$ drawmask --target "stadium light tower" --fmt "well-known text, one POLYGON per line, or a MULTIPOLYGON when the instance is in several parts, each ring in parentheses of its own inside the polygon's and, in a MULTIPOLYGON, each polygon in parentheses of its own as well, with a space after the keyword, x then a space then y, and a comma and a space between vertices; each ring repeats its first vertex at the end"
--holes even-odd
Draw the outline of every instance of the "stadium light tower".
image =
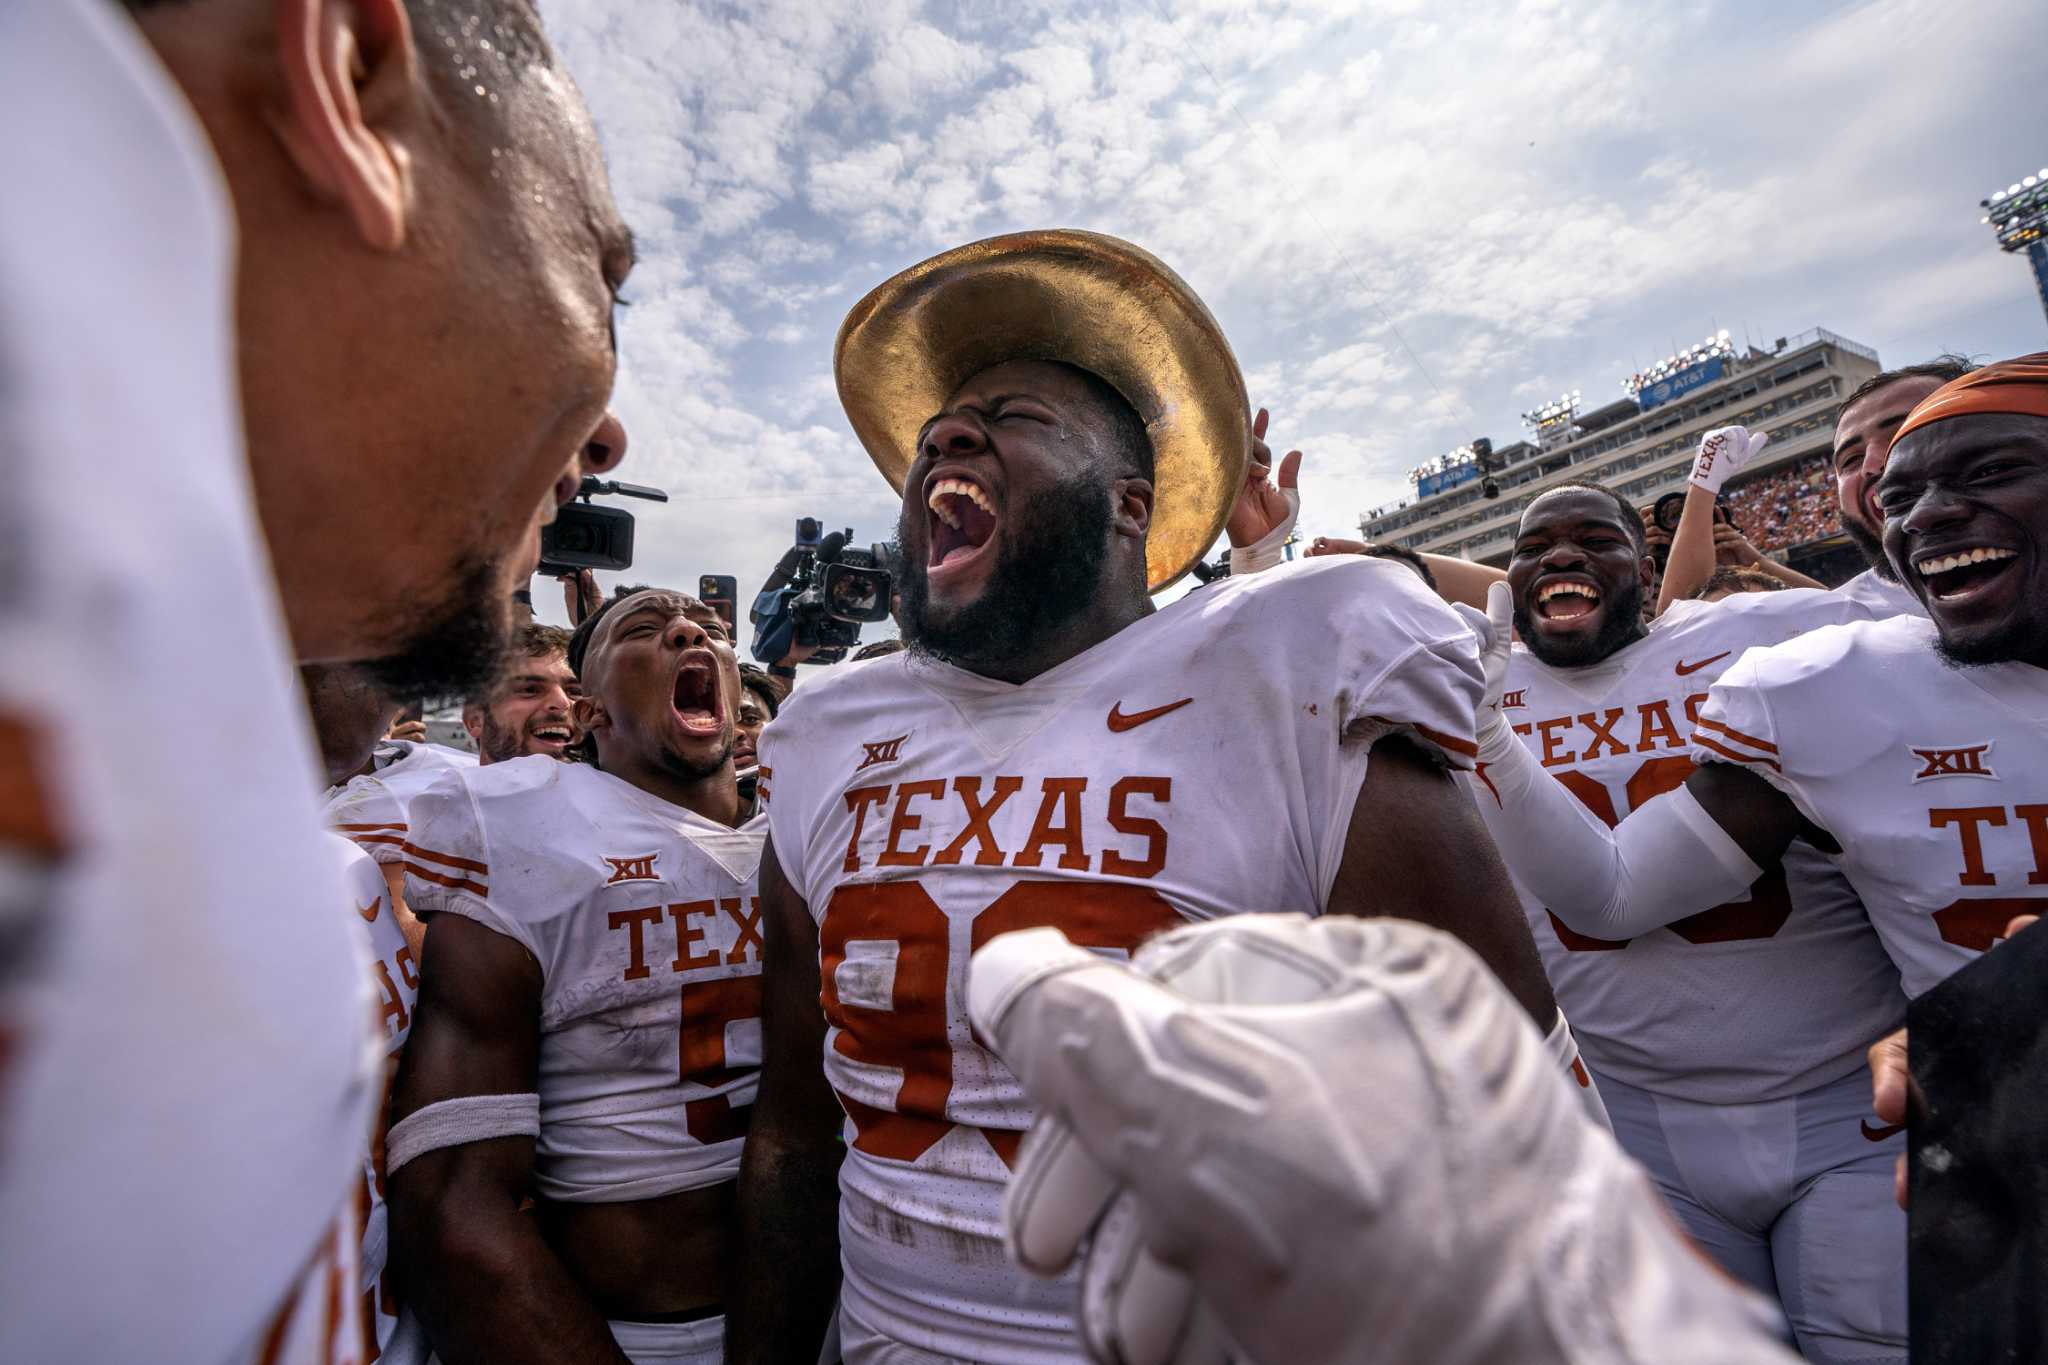
POLYGON ((2025 253, 2031 265, 2044 311, 2048 315, 2048 166, 1983 199, 1980 204, 1986 211, 1982 221, 1993 227, 2002 251, 2014 254, 2025 253))

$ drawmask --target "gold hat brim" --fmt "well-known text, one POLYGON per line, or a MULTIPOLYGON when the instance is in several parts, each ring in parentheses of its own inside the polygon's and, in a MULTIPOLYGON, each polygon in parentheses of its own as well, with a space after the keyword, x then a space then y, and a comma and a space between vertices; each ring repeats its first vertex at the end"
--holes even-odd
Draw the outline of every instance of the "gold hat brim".
POLYGON ((1250 448, 1249 406, 1243 376, 1219 325, 1195 293, 1161 261, 1126 241, 1093 232, 1058 229, 1004 235, 955 248, 898 274, 861 299, 842 324, 835 346, 835 380, 844 411, 877 467, 899 493, 916 455, 917 434, 967 379, 997 364, 1026 359, 1064 362, 1088 370, 1115 387, 1143 418, 1154 452, 1154 506, 1147 542, 1148 586, 1156 592, 1186 573, 1221 533, 1245 474, 1250 448))

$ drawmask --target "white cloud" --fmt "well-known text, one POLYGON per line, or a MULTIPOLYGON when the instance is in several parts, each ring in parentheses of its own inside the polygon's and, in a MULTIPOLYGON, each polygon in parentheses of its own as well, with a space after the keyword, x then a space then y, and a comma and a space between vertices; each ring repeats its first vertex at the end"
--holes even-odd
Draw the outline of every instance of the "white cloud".
POLYGON ((875 539, 887 533, 894 505, 838 414, 829 351, 844 310, 887 275, 941 248, 1004 230, 1060 224, 1107 230, 1144 244, 1191 281, 1223 322, 1262 402, 1273 406, 1275 445, 1309 450, 1306 528, 1347 533, 1360 510, 1404 494, 1403 471, 1477 433, 1512 440, 1527 404, 1568 387, 1611 398, 1623 370, 1717 324, 1775 337, 1821 323, 1907 362, 1946 345, 2003 353, 2039 348, 2042 323, 2023 266, 1996 256, 1974 201, 2040 160, 2048 97, 2015 54, 2048 49, 2048 12, 2035 0, 1984 0, 1963 23, 1941 0, 1878 0, 1795 9, 1758 0, 1696 0, 1652 10, 1615 0, 1309 2, 1305 0, 1015 0, 801 0, 753 5, 543 0, 549 22, 600 123, 620 203, 643 239, 616 403, 634 436, 627 477, 669 484, 678 501, 643 517, 644 575, 675 582, 732 571, 750 593, 786 543, 790 518, 812 512, 875 539))

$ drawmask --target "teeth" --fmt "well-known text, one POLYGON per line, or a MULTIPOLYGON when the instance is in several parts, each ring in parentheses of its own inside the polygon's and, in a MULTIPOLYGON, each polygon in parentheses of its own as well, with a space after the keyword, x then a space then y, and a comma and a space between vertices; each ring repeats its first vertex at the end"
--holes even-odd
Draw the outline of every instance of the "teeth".
POLYGON ((2001 548, 1979 547, 1968 551, 1919 561, 1916 568, 1924 576, 1931 576, 1972 564, 2000 561, 2016 557, 2016 551, 2001 548))
POLYGON ((942 500, 949 496, 966 497, 991 518, 995 515, 992 504, 979 487, 964 480, 956 479, 942 479, 934 486, 928 498, 928 506, 951 527, 958 529, 960 524, 958 518, 942 500))
POLYGON ((1591 600, 1598 600, 1598 593, 1588 585, 1575 582, 1550 583, 1539 589, 1538 598, 1539 604, 1559 595, 1572 594, 1583 596, 1591 600))

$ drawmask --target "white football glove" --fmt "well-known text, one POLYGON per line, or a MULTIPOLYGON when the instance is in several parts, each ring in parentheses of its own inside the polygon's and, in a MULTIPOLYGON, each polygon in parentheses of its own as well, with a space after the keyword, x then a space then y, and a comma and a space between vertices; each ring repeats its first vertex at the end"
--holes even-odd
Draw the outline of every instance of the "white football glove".
POLYGON ((1408 922, 1259 914, 1185 928, 1151 941, 1128 968, 1076 948, 1050 928, 1002 935, 974 955, 968 990, 970 1018, 1043 1109, 1023 1146, 1004 1204, 1010 1252, 1027 1270, 1057 1274, 1092 1236, 1082 1274, 1081 1335, 1093 1359, 1113 1365, 1234 1359, 1259 1365, 1335 1365, 1339 1362, 1726 1365, 1793 1360, 1771 1337, 1771 1312, 1687 1247, 1643 1173, 1582 1112, 1531 1023, 1473 954, 1450 936, 1408 922))
POLYGON ((1710 493, 1717 493, 1729 478, 1752 462, 1770 438, 1764 433, 1752 434, 1742 426, 1729 426, 1708 431, 1702 438, 1689 479, 1690 483, 1710 493))
POLYGON ((1463 603, 1454 606, 1478 641, 1483 677, 1483 693, 1474 719, 1480 763, 1496 762, 1503 747, 1518 743, 1501 708, 1512 659, 1514 605, 1512 590, 1506 581, 1496 581, 1487 588, 1487 610, 1483 613, 1463 603))

